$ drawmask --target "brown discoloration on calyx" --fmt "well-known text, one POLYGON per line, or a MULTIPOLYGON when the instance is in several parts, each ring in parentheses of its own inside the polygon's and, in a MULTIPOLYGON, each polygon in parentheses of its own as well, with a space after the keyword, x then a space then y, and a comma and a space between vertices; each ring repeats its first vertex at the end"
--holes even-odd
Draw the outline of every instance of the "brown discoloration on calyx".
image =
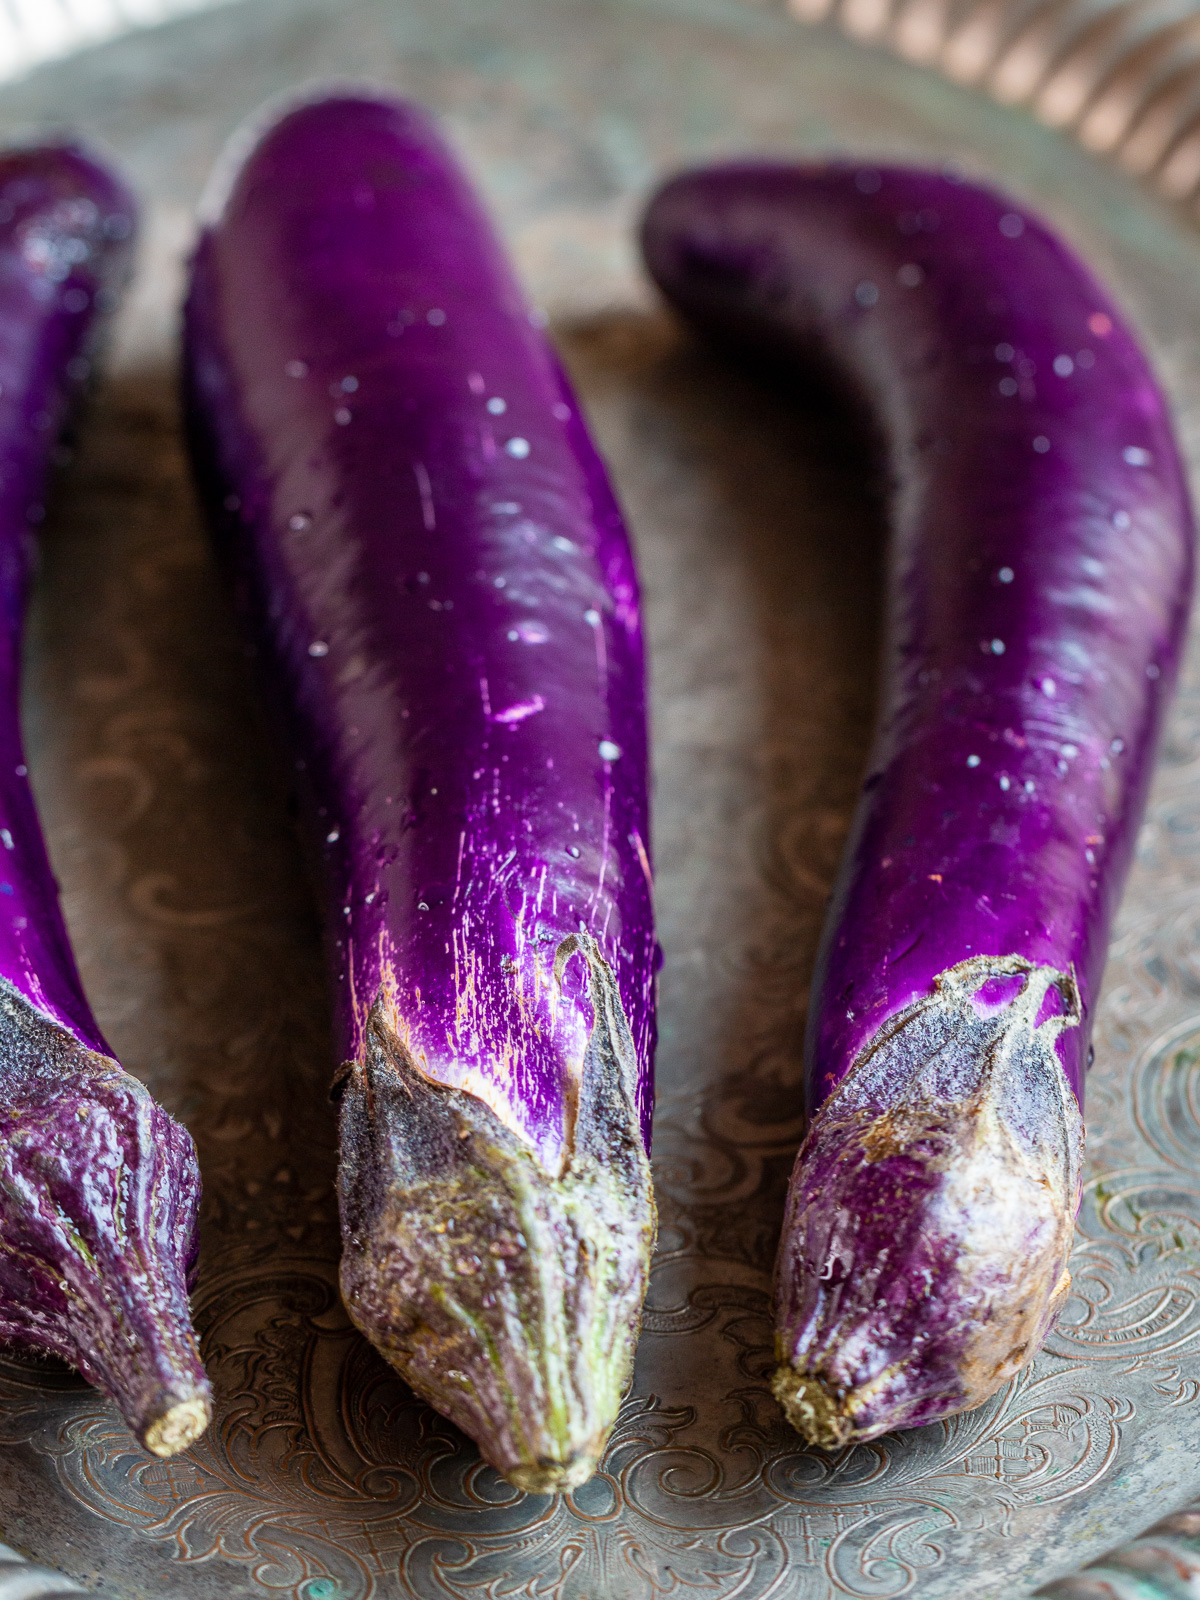
MULTIPOLYGON (((970 1119, 975 1115, 974 1108, 968 1106, 948 1117, 932 1107, 900 1105, 889 1109, 869 1121, 861 1110, 853 1111, 848 1119, 849 1126, 860 1125, 861 1130, 856 1136, 864 1158, 868 1163, 879 1163, 893 1156, 908 1154, 917 1146, 943 1136, 949 1131, 954 1120, 960 1115, 970 1119)), ((944 1170, 945 1159, 926 1155, 925 1160, 930 1170, 944 1170)))
POLYGON ((655 1232, 655 1212, 648 1157, 642 1144, 636 1102, 636 1063, 612 973, 591 938, 579 934, 560 945, 557 969, 576 951, 588 962, 595 1021, 582 1076, 569 1152, 560 1175, 550 1175, 532 1150, 474 1095, 432 1082, 410 1060, 382 996, 370 1014, 362 1059, 352 1065, 342 1098, 340 1191, 344 1248, 341 1274, 344 1299, 355 1323, 416 1390, 475 1438, 486 1458, 520 1489, 544 1493, 570 1489, 590 1477, 607 1440, 630 1372, 655 1232))

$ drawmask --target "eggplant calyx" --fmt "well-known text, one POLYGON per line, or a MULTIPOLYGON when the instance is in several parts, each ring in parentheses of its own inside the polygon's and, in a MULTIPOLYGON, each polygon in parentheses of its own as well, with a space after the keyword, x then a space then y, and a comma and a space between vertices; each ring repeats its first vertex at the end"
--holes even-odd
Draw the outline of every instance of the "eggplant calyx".
POLYGON ((828 1449, 945 1417, 980 1404, 1034 1357, 1052 1326, 1069 1288, 1068 1259, 1080 1193, 1083 1121, 1053 1044, 1060 1032, 1080 1020, 1074 976, 1009 957, 974 958, 941 975, 931 993, 885 1024, 814 1119, 793 1173, 777 1271, 777 1345, 781 1364, 773 1391, 808 1442, 828 1449), (1043 1017, 1052 989, 1060 1006, 1043 1017))
POLYGON ((418 1393, 475 1439, 486 1459, 519 1490, 542 1494, 568 1491, 587 1481, 605 1449, 631 1369, 656 1227, 652 1185, 636 1107, 636 1060, 611 971, 589 935, 573 936, 564 958, 579 949, 588 963, 595 1020, 585 1060, 571 1144, 560 1175, 550 1175, 535 1153, 476 1095, 436 1083, 418 1069, 403 1046, 382 994, 371 1009, 362 1058, 352 1065, 341 1102, 342 1291, 351 1319, 418 1393))
POLYGON ((195 1225, 200 1185, 192 1139, 153 1099, 145 1087, 110 1058, 91 1051, 0 979, 0 1341, 65 1359, 113 1401, 140 1442, 160 1457, 187 1447, 204 1429, 211 1413, 211 1395, 189 1317, 187 1274, 195 1252, 195 1225))

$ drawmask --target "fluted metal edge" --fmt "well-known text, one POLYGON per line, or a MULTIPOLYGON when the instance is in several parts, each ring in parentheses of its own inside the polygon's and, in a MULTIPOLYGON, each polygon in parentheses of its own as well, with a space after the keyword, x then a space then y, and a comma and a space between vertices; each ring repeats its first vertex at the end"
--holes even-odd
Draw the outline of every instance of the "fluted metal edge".
POLYGON ((1200 217, 1200 7, 1195 0, 787 0, 787 10, 801 22, 836 21, 847 33, 984 92, 1004 104, 1024 106, 1047 125, 1069 132, 1082 144, 1200 217))
POLYGON ((1069 1576, 1050 1583, 1036 1591, 1034 1600, 1180 1600, 1181 1596, 1200 1593, 1200 1502, 1196 1502, 1159 1522, 1142 1535, 1069 1576))

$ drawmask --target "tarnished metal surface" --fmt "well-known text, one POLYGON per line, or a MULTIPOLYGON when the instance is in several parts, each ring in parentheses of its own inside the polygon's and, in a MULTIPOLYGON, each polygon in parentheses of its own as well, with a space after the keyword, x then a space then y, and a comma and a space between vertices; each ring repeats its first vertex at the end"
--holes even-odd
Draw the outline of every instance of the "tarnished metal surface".
POLYGON ((1160 1521, 1142 1535, 1091 1563, 1079 1572, 1053 1582, 1036 1592, 1040 1600, 1190 1600, 1200 1592, 1200 1507, 1193 1505, 1160 1521))
POLYGON ((0 79, 14 78, 43 62, 139 26, 147 26, 207 6, 230 2, 226 0, 5 0, 0 7, 0 79))
POLYGON ((819 397, 759 392, 689 346, 654 307, 634 268, 628 226, 655 175, 690 158, 742 148, 955 158, 1049 212, 1112 281, 1161 359, 1194 461, 1200 461, 1200 242, 1165 208, 1025 119, 783 16, 732 0, 250 1, 46 70, 0 96, 0 133, 64 111, 126 159, 152 205, 147 250, 104 384, 48 526, 31 643, 27 707, 32 769, 89 991, 115 1047, 196 1134, 206 1186, 198 1320, 219 1403, 213 1430, 181 1461, 149 1461, 102 1403, 69 1374, 0 1361, 0 1536, 121 1600, 272 1596, 296 1600, 535 1600, 811 1600, 1020 1595, 1096 1556, 1200 1492, 1200 660, 1193 660, 1174 718, 1111 965, 1090 1086, 1088 1175, 1071 1303, 1045 1354, 994 1402, 943 1425, 830 1456, 802 1452, 770 1398, 769 1274, 787 1172, 800 1131, 799 1048, 813 946, 864 756, 872 700, 880 518, 854 430, 819 397), (178 266, 199 187, 224 134, 258 100, 302 78, 337 72, 383 79, 441 109, 496 205, 535 295, 548 307, 624 497, 642 561, 652 656, 663 987, 656 1158, 663 1231, 635 1380, 601 1476, 569 1498, 521 1498, 446 1424, 415 1401, 352 1330, 338 1302, 327 1015, 315 919, 243 660, 195 518, 178 437, 171 362, 178 266))
POLYGON ((79 1585, 51 1570, 28 1563, 7 1547, 0 1545, 0 1600, 67 1600, 68 1596, 81 1594, 85 1592, 79 1585))

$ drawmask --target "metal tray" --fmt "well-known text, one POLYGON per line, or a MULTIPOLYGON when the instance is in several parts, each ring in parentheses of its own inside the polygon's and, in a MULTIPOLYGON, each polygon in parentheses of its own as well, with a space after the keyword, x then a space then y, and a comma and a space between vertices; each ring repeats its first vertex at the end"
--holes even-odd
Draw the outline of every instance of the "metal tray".
POLYGON ((721 0, 247 0, 53 65, 0 92, 0 135, 70 121, 125 161, 149 208, 140 272, 102 386, 48 522, 31 632, 26 706, 31 768, 89 993, 114 1047, 197 1136, 206 1187, 197 1316, 219 1401, 213 1429, 183 1460, 149 1461, 98 1397, 68 1373, 0 1359, 0 1538, 92 1587, 129 1599, 701 1600, 1016 1596, 1100 1553, 1200 1491, 1200 664, 1195 654, 1177 704, 1110 964, 1090 1085, 1088 1174, 1069 1306, 1045 1353, 998 1398, 965 1417, 832 1456, 803 1452, 769 1397, 769 1275, 786 1176, 801 1129, 798 1053, 814 941, 860 773, 872 706, 881 516, 864 483, 861 440, 814 395, 786 402, 755 389, 688 344, 655 305, 636 268, 630 225, 651 182, 679 163, 745 149, 945 160, 1005 184, 1051 217, 1115 286, 1157 352, 1193 462, 1200 463, 1200 245, 1189 222, 1026 117, 763 5, 721 0), (315 920, 242 658, 196 519, 177 432, 173 353, 181 265, 202 180, 228 131, 264 98, 304 79, 367 75, 440 110, 499 213, 533 293, 547 309, 614 472, 640 550, 652 651, 659 905, 665 950, 655 1163, 663 1230, 636 1375, 602 1474, 568 1498, 521 1497, 448 1425, 418 1403, 351 1329, 338 1301, 330 1044, 315 920))

